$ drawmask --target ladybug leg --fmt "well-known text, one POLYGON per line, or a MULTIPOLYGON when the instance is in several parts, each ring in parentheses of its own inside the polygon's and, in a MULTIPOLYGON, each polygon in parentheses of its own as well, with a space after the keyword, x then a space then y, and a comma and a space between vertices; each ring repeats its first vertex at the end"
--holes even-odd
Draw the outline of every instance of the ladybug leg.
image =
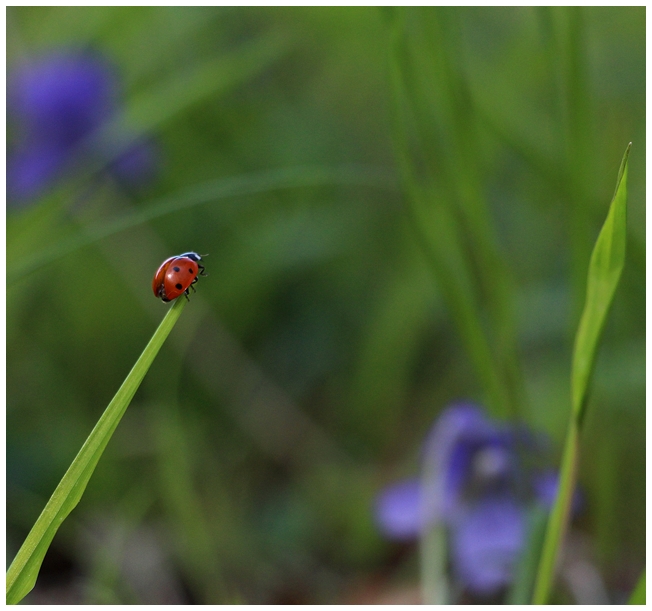
POLYGON ((189 300, 188 289, 185 290, 183 294, 184 294, 184 295, 187 300, 187 301, 191 301, 189 300))
POLYGON ((208 274, 205 273, 205 268, 203 265, 199 264, 198 265, 199 270, 199 275, 203 276, 207 276, 208 274))

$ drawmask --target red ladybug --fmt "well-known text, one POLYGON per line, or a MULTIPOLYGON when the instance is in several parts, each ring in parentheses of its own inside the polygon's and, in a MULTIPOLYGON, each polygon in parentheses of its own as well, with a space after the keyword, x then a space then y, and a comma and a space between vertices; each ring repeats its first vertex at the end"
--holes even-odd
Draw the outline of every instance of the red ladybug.
POLYGON ((174 300, 183 293, 188 299, 189 288, 196 283, 199 275, 204 275, 204 266, 199 263, 202 259, 200 255, 194 252, 188 252, 177 256, 171 257, 164 261, 155 273, 152 284, 153 291, 156 297, 161 298, 165 303, 174 300))

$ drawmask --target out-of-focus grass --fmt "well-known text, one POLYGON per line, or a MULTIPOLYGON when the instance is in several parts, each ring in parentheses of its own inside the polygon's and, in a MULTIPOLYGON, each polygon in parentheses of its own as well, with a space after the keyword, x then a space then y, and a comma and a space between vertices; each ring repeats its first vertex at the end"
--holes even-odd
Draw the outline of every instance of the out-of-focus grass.
POLYGON ((400 18, 408 29, 390 31, 392 18, 375 9, 251 8, 19 7, 8 10, 8 69, 21 56, 46 51, 54 45, 94 46, 114 60, 124 78, 125 116, 140 117, 137 104, 227 58, 246 65, 245 51, 261 43, 259 67, 239 73, 228 90, 211 82, 185 106, 161 95, 153 132, 164 161, 158 182, 135 192, 79 172, 31 208, 8 211, 8 261, 21 265, 48 247, 81 239, 88 245, 46 265, 7 289, 7 549, 15 551, 35 518, 43 504, 123 375, 124 364, 143 344, 150 321, 160 318, 160 305, 150 294, 151 275, 162 258, 189 248, 208 253, 209 280, 198 287, 193 320, 184 315, 174 357, 154 364, 72 517, 59 531, 57 546, 28 602, 67 593, 84 603, 83 586, 104 579, 116 602, 148 602, 146 588, 133 570, 134 547, 125 546, 114 567, 86 573, 81 533, 117 513, 135 515, 131 540, 149 532, 148 559, 166 558, 176 601, 216 602, 210 554, 219 554, 219 577, 226 585, 226 599, 248 602, 344 602, 373 582, 382 589, 418 579, 414 550, 399 550, 381 541, 370 520, 373 492, 416 465, 419 441, 442 405, 461 396, 482 400, 494 396, 531 425, 550 434, 559 451, 566 422, 571 339, 579 314, 577 299, 590 252, 602 222, 624 142, 635 141, 629 176, 628 262, 605 331, 582 441, 596 453, 580 462, 578 478, 588 502, 576 527, 595 544, 595 559, 610 591, 630 592, 644 563, 644 363, 645 12, 643 8, 471 8, 407 10, 400 18), (468 305, 458 307, 434 271, 404 210, 414 193, 324 182, 243 195, 148 218, 149 204, 218 180, 301 167, 334 168, 354 165, 387 169, 387 179, 419 190, 429 239, 453 284, 468 287, 468 305), (409 67, 417 90, 403 90, 405 149, 395 147, 397 84, 388 68, 406 31, 409 67), (429 204, 442 204, 455 234, 433 228, 429 204), (120 219, 143 219, 97 242, 95 233, 120 219), (202 539, 202 560, 190 559, 183 541, 202 539), (570 172, 568 159, 582 149, 591 162, 570 172), (416 176, 407 181, 403 162, 394 162, 402 149, 416 176), (169 484, 189 475, 193 486, 185 490, 169 484), (492 396, 486 381, 497 378, 492 396))
POLYGON ((222 211, 232 208, 234 200, 247 195, 315 185, 342 185, 361 186, 392 189, 395 182, 379 169, 357 167, 327 168, 307 168, 290 168, 239 177, 234 177, 213 181, 186 189, 181 193, 167 197, 144 206, 140 210, 125 214, 119 218, 84 227, 84 233, 65 238, 50 247, 32 254, 15 257, 17 263, 9 265, 8 281, 12 282, 44 266, 51 264, 61 257, 74 252, 84 246, 93 244, 100 240, 161 217, 190 207, 208 203, 214 204, 221 200, 231 200, 230 205, 220 207, 222 211))
POLYGON ((473 150, 479 144, 477 119, 467 87, 460 75, 456 50, 460 42, 450 33, 459 31, 458 14, 454 11, 405 11, 397 9, 392 16, 393 57, 390 64, 395 92, 395 124, 396 144, 416 230, 421 237, 443 294, 484 387, 487 402, 498 414, 515 416, 524 405, 513 323, 513 299, 508 267, 497 249, 495 232, 479 182, 480 158, 473 150), (491 323, 487 329, 483 324, 482 309, 487 310, 491 323))

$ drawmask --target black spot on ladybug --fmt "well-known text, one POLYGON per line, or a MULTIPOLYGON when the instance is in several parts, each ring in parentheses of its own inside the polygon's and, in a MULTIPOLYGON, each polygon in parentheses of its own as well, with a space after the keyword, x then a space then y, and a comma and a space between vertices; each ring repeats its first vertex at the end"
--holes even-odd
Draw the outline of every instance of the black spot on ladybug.
POLYGON ((176 272, 179 272, 180 270, 180 268, 176 266, 172 269, 176 272))
POLYGON ((194 273, 192 269, 190 269, 188 270, 191 275, 193 275, 193 273, 194 273))
POLYGON ((175 286, 177 290, 181 290, 182 289, 182 285, 179 283, 178 282, 175 286))

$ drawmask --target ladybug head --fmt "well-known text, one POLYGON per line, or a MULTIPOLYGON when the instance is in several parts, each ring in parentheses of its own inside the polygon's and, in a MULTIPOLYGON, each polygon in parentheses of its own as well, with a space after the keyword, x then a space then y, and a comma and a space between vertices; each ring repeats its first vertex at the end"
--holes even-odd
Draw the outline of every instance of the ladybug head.
POLYGON ((190 259, 196 262, 202 261, 202 257, 198 254, 194 252, 190 251, 192 252, 187 252, 180 255, 178 256, 181 257, 185 257, 190 259))

